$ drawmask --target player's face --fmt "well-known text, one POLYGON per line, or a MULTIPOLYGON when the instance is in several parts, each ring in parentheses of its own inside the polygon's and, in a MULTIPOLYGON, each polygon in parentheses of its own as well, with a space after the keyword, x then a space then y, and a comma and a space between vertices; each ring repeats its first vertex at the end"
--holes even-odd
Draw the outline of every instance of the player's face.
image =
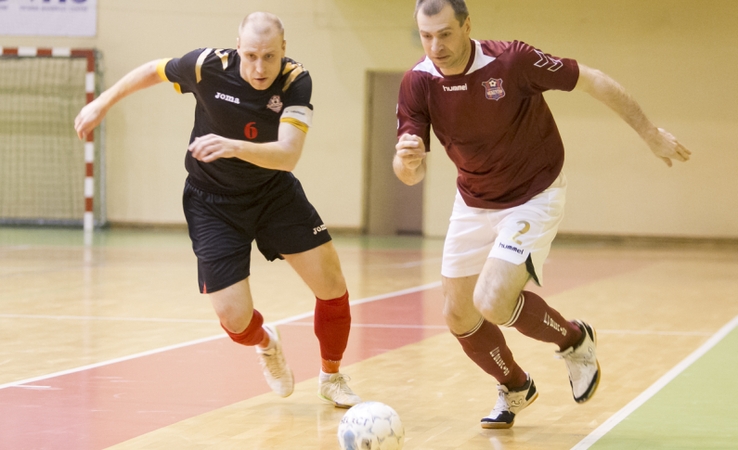
POLYGON ((462 73, 467 64, 471 49, 470 40, 470 21, 468 17, 463 24, 459 24, 450 5, 446 5, 437 15, 427 16, 420 10, 417 15, 417 22, 421 40, 425 53, 444 75, 453 75, 462 73))
POLYGON ((278 76, 281 68, 281 61, 285 54, 286 43, 279 32, 270 32, 258 34, 247 27, 238 39, 238 52, 241 58, 240 67, 240 76, 255 89, 262 90, 269 88, 278 76))

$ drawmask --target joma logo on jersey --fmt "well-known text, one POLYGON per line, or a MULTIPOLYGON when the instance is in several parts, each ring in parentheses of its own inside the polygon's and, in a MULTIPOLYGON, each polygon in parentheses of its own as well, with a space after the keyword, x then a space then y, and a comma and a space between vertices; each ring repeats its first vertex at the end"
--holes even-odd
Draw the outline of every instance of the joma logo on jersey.
POLYGON ((240 104, 240 100, 239 98, 217 92, 215 96, 216 99, 223 100, 236 104, 240 104))
POLYGON ((468 89, 467 84, 462 84, 464 85, 448 86, 443 86, 443 90, 446 92, 467 91, 468 89))
POLYGON ((314 235, 316 235, 320 232, 327 230, 327 226, 323 224, 319 226, 314 228, 313 227, 313 231, 314 235))

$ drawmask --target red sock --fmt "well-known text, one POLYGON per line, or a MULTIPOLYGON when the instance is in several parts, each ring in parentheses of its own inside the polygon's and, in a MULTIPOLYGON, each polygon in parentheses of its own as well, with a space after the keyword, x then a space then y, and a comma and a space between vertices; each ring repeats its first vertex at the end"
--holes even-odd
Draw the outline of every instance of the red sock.
POLYGON ((250 323, 245 330, 238 334, 234 333, 227 329, 221 324, 221 326, 234 342, 248 346, 252 346, 260 344, 268 336, 262 327, 263 323, 263 316, 258 311, 254 310, 250 323))
POLYGON ((525 372, 517 365, 501 331, 499 327, 483 319, 477 328, 462 336, 455 336, 461 344, 464 351, 480 368, 497 379, 498 383, 505 385, 512 390, 525 384, 527 380, 525 372))
POLYGON ((349 296, 347 291, 344 295, 338 298, 327 300, 316 299, 314 322, 314 332, 319 341, 321 354, 322 359, 330 361, 340 361, 347 346, 351 323, 351 319, 350 308, 348 300, 349 296))
POLYGON ((512 326, 525 335, 537 340, 556 344, 563 350, 574 345, 580 340, 582 333, 577 325, 564 319, 559 313, 548 305, 542 298, 533 292, 523 291, 520 296, 513 316, 505 326, 512 326))

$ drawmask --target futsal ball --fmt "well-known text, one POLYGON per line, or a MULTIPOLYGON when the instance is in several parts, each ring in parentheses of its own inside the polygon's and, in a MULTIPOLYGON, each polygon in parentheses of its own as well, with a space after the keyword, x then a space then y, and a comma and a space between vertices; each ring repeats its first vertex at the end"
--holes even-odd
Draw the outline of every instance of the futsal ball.
POLYGON ((404 442, 404 428, 399 416, 393 408, 380 402, 369 401, 360 403, 350 408, 343 417, 338 428, 338 439, 342 450, 401 450, 404 442))

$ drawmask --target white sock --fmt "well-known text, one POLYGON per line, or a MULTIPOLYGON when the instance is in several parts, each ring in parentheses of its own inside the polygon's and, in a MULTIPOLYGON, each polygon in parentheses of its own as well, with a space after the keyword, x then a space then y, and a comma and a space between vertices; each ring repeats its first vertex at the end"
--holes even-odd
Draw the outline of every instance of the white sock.
POLYGON ((329 381, 330 377, 335 374, 330 373, 326 373, 321 369, 319 377, 319 380, 321 383, 329 381))

